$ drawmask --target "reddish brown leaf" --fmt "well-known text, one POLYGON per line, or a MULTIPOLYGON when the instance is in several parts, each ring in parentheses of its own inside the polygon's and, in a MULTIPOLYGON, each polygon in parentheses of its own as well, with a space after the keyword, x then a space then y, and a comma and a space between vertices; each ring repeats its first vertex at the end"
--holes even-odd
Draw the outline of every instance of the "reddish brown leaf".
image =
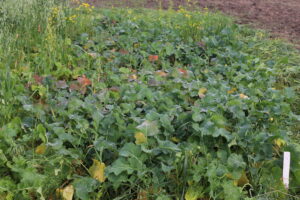
POLYGON ((87 79, 85 75, 82 75, 82 77, 78 77, 77 80, 81 87, 85 87, 91 85, 92 83, 90 79, 89 81, 88 77, 87 79))
POLYGON ((158 55, 149 55, 148 60, 151 62, 157 61, 159 59, 158 55))
POLYGON ((120 49, 122 50, 119 50, 119 53, 123 54, 121 55, 126 55, 130 53, 126 50, 124 49, 120 49))
POLYGON ((80 85, 79 87, 78 83, 71 83, 69 88, 71 89, 69 90, 75 90, 79 91, 80 89, 80 85))
POLYGON ((93 52, 87 54, 93 58, 95 58, 99 55, 97 53, 93 52))
POLYGON ((187 70, 180 68, 178 70, 180 74, 184 75, 185 76, 189 75, 188 74, 187 70))
POLYGON ((197 43, 199 47, 204 48, 205 48, 205 43, 203 42, 199 42, 197 43))
POLYGON ((119 87, 114 86, 110 88, 109 89, 109 90, 115 92, 119 92, 120 91, 119 87))
POLYGON ((167 77, 168 75, 169 74, 163 71, 159 70, 154 73, 157 75, 163 77, 167 77))
POLYGON ((36 83, 38 84, 42 84, 42 82, 44 78, 36 74, 32 76, 34 77, 32 78, 34 78, 36 83))
POLYGON ((65 82, 67 81, 61 80, 56 82, 56 87, 60 89, 64 89, 68 87, 67 83, 65 82))
POLYGON ((148 200, 148 192, 145 190, 140 190, 138 193, 137 199, 135 200, 148 200))

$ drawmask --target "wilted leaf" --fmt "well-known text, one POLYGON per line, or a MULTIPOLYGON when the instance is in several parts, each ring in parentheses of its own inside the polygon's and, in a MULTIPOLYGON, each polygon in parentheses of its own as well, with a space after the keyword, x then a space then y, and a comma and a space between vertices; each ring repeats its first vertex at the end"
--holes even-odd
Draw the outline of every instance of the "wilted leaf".
POLYGON ((246 95, 241 93, 239 96, 241 99, 247 99, 250 98, 246 95))
POLYGON ((137 199, 135 200, 148 200, 147 191, 145 190, 141 190, 138 192, 137 199))
POLYGON ((157 56, 159 55, 149 55, 148 60, 151 62, 157 61, 159 57, 157 56))
POLYGON ((80 86, 76 83, 71 83, 70 86, 70 90, 80 90, 80 86))
POLYGON ((206 44, 205 43, 201 41, 202 42, 199 42, 197 43, 199 47, 205 48, 206 44))
POLYGON ((33 77, 36 83, 41 84, 42 84, 42 82, 44 78, 41 76, 35 74, 34 76, 33 74, 33 77))
POLYGON ((44 154, 46 150, 46 146, 43 142, 42 144, 36 147, 35 152, 37 154, 44 154))
POLYGON ((147 142, 147 137, 141 132, 136 132, 135 135, 135 139, 136 139, 135 143, 138 144, 142 144, 147 142))
POLYGON ((56 84, 56 88, 63 89, 67 88, 68 86, 66 82, 67 81, 61 80, 59 81, 57 81, 56 84))
POLYGON ((89 81, 88 77, 87 79, 85 75, 81 75, 83 76, 77 78, 77 80, 81 87, 85 87, 91 85, 92 83, 90 79, 89 81))
POLYGON ((185 194, 185 200, 196 200, 203 197, 203 188, 200 186, 190 186, 185 194))
POLYGON ((230 90, 226 92, 229 94, 231 94, 237 91, 237 88, 233 88, 230 90))
POLYGON ((101 182, 104 182, 106 178, 105 178, 104 174, 105 168, 105 163, 102 163, 97 160, 93 159, 93 164, 89 169, 89 171, 92 177, 97 180, 101 182))
POLYGON ((74 83, 74 82, 70 84, 70 87, 69 87, 71 91, 74 90, 78 91, 83 94, 85 94, 87 89, 86 87, 90 85, 91 85, 91 81, 87 78, 86 77, 84 74, 82 77, 78 77, 77 80, 78 81, 74 83))
POLYGON ((243 171, 242 175, 238 181, 237 179, 237 186, 243 187, 245 185, 249 183, 249 180, 247 176, 245 171, 243 171))
POLYGON ((129 79, 133 80, 137 80, 137 78, 138 78, 136 74, 133 74, 129 76, 129 79))
POLYGON ((286 143, 286 141, 282 140, 284 139, 278 138, 274 140, 274 144, 278 146, 279 148, 285 145, 286 143))
POLYGON ((178 72, 182 75, 187 76, 188 74, 187 70, 180 68, 179 67, 178 72))
POLYGON ((95 58, 99 55, 97 53, 93 52, 87 54, 93 58, 95 58))
POLYGON ((159 81, 154 80, 156 79, 151 79, 149 80, 148 81, 148 85, 151 86, 158 86, 164 83, 161 82, 159 81))
POLYGON ((168 75, 169 74, 163 71, 159 70, 154 73, 157 75, 163 77, 167 77, 168 75))
POLYGON ((181 140, 176 137, 172 137, 171 140, 172 141, 176 143, 179 143, 180 141, 181 140))
POLYGON ((114 86, 110 88, 109 89, 109 90, 115 92, 119 92, 120 90, 120 88, 115 86, 114 86))
POLYGON ((69 185, 67 186, 61 190, 60 189, 62 199, 65 200, 72 200, 73 198, 74 193, 74 189, 73 185, 69 185))
POLYGON ((126 50, 122 49, 118 51, 120 52, 119 53, 123 55, 126 55, 130 53, 126 50))
POLYGON ((205 88, 200 88, 198 92, 198 95, 201 99, 204 98, 207 91, 207 89, 205 88))

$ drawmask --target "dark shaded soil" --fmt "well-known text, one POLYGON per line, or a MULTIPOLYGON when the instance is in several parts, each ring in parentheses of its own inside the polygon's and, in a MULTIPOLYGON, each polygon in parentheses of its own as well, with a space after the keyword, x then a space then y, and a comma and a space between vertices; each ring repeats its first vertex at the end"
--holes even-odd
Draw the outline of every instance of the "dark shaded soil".
MULTIPOLYGON (((194 2, 192 8, 199 7, 203 8, 206 7, 212 10, 219 10, 227 14, 237 17, 237 22, 242 23, 251 24, 253 27, 266 29, 272 32, 274 37, 286 38, 298 46, 300 46, 300 0, 190 0, 190 2, 194 2)), ((181 5, 187 6, 187 0, 90 0, 88 1, 96 6, 112 6, 110 5, 118 6, 135 7, 158 8, 168 9, 171 6, 176 9, 181 5)))

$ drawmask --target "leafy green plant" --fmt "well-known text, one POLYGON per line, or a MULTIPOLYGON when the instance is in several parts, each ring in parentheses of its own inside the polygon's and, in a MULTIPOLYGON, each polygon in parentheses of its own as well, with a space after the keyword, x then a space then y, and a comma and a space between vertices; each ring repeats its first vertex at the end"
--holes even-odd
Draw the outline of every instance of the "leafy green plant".
MULTIPOLYGON (((41 6, 38 11, 45 14, 43 29, 33 29, 40 22, 33 20, 30 28, 8 28, 0 33, 13 38, 24 30, 29 40, 22 37, 9 43, 0 37, 0 52, 9 46, 10 54, 1 54, 0 77, 1 112, 0 147, 0 199, 83 199, 210 199, 263 199, 265 194, 274 199, 286 199, 299 193, 299 146, 289 139, 293 126, 299 118, 292 110, 296 97, 295 88, 283 83, 282 68, 296 70, 298 56, 287 48, 286 44, 267 39, 263 32, 253 30, 234 24, 232 20, 221 15, 207 12, 190 12, 183 9, 176 11, 116 9, 94 10, 90 4, 82 3, 72 8, 54 1, 44 12, 39 0, 35 0, 30 6, 41 6), (291 191, 286 191, 281 181, 282 154, 284 150, 292 152, 291 191), (271 49, 279 43, 281 48, 270 53, 271 49)), ((15 16, 16 24, 22 20, 15 16)), ((2 16, 2 22, 9 19, 2 16)))

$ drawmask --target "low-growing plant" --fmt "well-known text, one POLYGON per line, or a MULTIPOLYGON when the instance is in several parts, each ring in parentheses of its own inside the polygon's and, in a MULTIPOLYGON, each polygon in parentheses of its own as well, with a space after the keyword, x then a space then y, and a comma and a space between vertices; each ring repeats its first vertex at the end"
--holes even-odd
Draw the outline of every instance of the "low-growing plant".
POLYGON ((5 21, 5 30, 0 31, 0 79, 1 117, 0 126, 0 199, 141 199, 223 199, 227 200, 252 199, 293 199, 299 192, 299 146, 290 139, 295 123, 300 117, 292 111, 296 96, 294 84, 289 86, 283 75, 283 67, 286 73, 297 73, 298 55, 284 43, 269 40, 264 32, 250 29, 233 23, 230 18, 208 12, 190 12, 182 8, 177 11, 117 9, 96 9, 86 3, 78 3, 70 7, 55 1, 50 6, 38 0, 32 0, 30 6, 40 6, 36 16, 44 16, 30 21, 28 12, 24 12, 25 19, 0 17, 0 22, 5 21), (281 179, 282 151, 290 151, 292 155, 290 191, 285 189, 281 179), (17 24, 26 20, 30 27, 15 27, 6 21, 12 19, 17 24))

